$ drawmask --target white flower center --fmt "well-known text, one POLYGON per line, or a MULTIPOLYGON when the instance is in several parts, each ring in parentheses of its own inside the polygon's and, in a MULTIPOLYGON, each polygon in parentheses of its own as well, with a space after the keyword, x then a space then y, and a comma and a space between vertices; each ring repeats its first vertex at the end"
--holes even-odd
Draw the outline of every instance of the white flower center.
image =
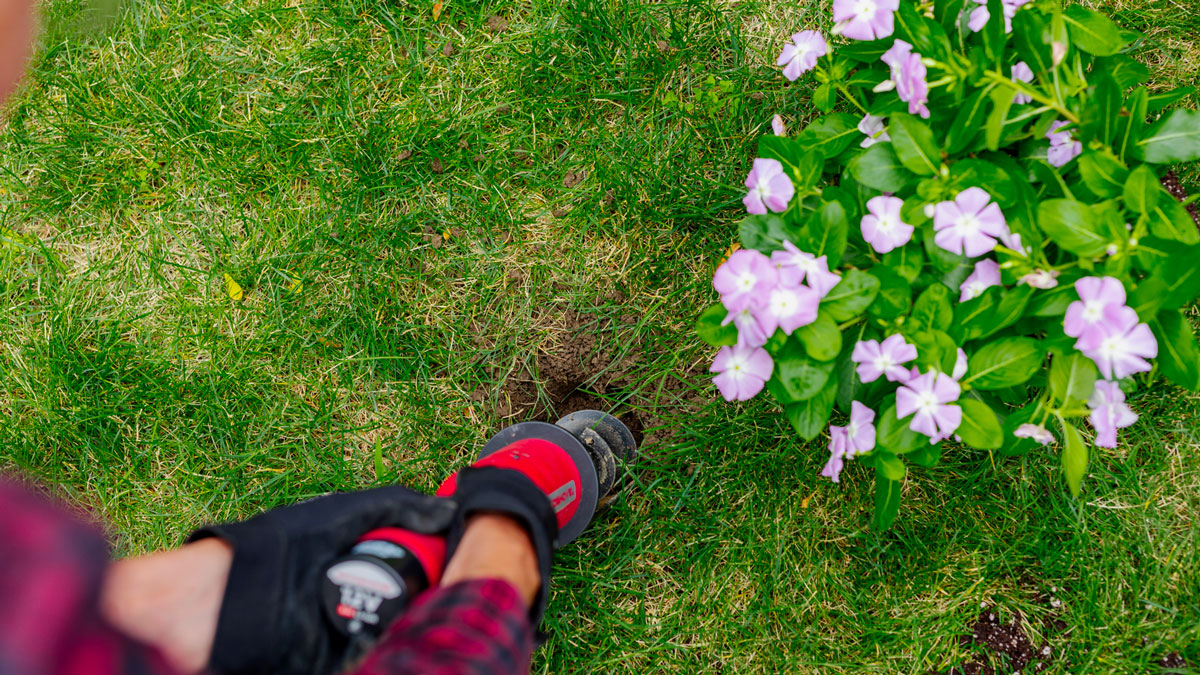
POLYGON ((964 290, 964 294, 967 299, 972 299, 978 297, 986 290, 987 286, 981 282, 977 281, 968 283, 964 290))
POLYGON ((747 271, 739 276, 736 281, 737 286, 742 289, 743 292, 749 292, 754 288, 757 282, 757 277, 751 272, 747 271))
POLYGON ((889 215, 885 214, 878 217, 877 221, 877 226, 880 231, 886 233, 890 232, 894 226, 894 224, 889 215))
POLYGON ((846 427, 847 440, 853 441, 855 437, 858 432, 858 426, 852 423, 846 427))
POLYGON ((934 413, 938 405, 938 401, 935 395, 932 391, 919 393, 916 405, 919 410, 925 412, 934 413))
POLYGON ((886 371, 893 366, 897 365, 888 354, 882 354, 874 360, 874 364, 877 369, 881 371, 886 371))
POLYGON ((787 290, 777 290, 771 294, 770 303, 772 313, 777 316, 789 316, 795 312, 797 305, 797 299, 795 293, 787 290))
POLYGON ((974 214, 963 213, 955 220, 954 227, 964 235, 969 235, 978 232, 980 228, 980 223, 974 214))
POLYGON ((877 11, 875 0, 860 0, 856 3, 854 11, 856 18, 868 21, 873 19, 877 11))
POLYGON ((1100 353, 1109 359, 1113 359, 1126 351, 1124 341, 1120 336, 1114 336, 1105 339, 1101 344, 1099 348, 1100 353))
POLYGON ((1083 318, 1089 323, 1096 323, 1102 320, 1104 304, 1096 301, 1090 301, 1084 303, 1083 318))

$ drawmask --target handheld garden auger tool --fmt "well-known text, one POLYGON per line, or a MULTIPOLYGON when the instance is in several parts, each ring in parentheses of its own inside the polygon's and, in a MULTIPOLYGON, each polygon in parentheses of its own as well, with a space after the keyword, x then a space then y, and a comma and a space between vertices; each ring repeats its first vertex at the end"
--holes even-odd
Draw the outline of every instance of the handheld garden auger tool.
MULTIPOLYGON (((485 444, 473 467, 492 467, 517 470, 534 482, 549 497, 560 527, 555 548, 571 542, 583 532, 599 508, 603 508, 617 495, 619 465, 633 462, 637 448, 633 433, 616 417, 599 411, 585 410, 569 414, 554 424, 542 422, 522 422, 503 429, 485 444)), ((441 537, 417 533, 398 528, 380 528, 365 534, 347 555, 331 564, 322 576, 322 601, 329 621, 349 639, 374 639, 423 591, 438 583, 446 561, 446 541, 441 537)), ((436 492, 438 496, 454 495, 457 474, 451 475, 436 492)))

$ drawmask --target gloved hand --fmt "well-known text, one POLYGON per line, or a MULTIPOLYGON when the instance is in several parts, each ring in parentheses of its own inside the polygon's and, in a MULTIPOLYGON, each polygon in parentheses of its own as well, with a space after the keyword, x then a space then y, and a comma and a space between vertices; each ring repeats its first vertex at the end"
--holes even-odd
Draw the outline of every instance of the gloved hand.
POLYGON ((454 522, 457 506, 455 500, 426 496, 398 486, 351 493, 333 494, 263 513, 246 521, 202 528, 189 536, 189 541, 218 536, 233 547, 233 559, 220 613, 209 669, 216 673, 298 673, 322 675, 339 671, 345 665, 347 640, 327 624, 322 612, 320 575, 328 564, 343 554, 365 533, 378 527, 398 527, 424 534, 440 534, 454 522))

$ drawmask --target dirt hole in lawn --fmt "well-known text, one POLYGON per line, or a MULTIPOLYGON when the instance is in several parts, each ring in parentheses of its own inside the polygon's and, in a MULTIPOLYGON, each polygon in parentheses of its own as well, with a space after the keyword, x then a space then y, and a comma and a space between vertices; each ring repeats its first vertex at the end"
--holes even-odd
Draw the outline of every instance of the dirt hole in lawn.
POLYGON ((634 357, 616 358, 598 343, 598 335, 607 335, 605 322, 596 327, 594 318, 583 315, 568 315, 565 320, 564 341, 553 350, 535 355, 536 373, 525 367, 508 375, 500 389, 497 404, 497 414, 509 423, 529 419, 553 423, 569 413, 587 409, 600 410, 615 415, 630 428, 639 444, 643 442, 646 421, 642 413, 633 409, 630 404, 633 396, 633 372, 636 365, 634 357))

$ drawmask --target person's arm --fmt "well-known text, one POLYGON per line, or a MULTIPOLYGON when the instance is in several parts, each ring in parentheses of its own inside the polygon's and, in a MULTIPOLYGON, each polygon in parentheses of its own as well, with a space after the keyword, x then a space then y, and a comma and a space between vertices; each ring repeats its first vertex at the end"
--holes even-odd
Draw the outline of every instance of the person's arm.
POLYGON ((426 592, 388 630, 354 673, 358 675, 397 675, 410 672, 432 675, 457 675, 467 673, 493 673, 497 675, 528 673, 534 635, 528 612, 541 584, 537 555, 527 531, 511 517, 490 513, 479 513, 471 516, 459 545, 447 565, 441 586, 426 592))

